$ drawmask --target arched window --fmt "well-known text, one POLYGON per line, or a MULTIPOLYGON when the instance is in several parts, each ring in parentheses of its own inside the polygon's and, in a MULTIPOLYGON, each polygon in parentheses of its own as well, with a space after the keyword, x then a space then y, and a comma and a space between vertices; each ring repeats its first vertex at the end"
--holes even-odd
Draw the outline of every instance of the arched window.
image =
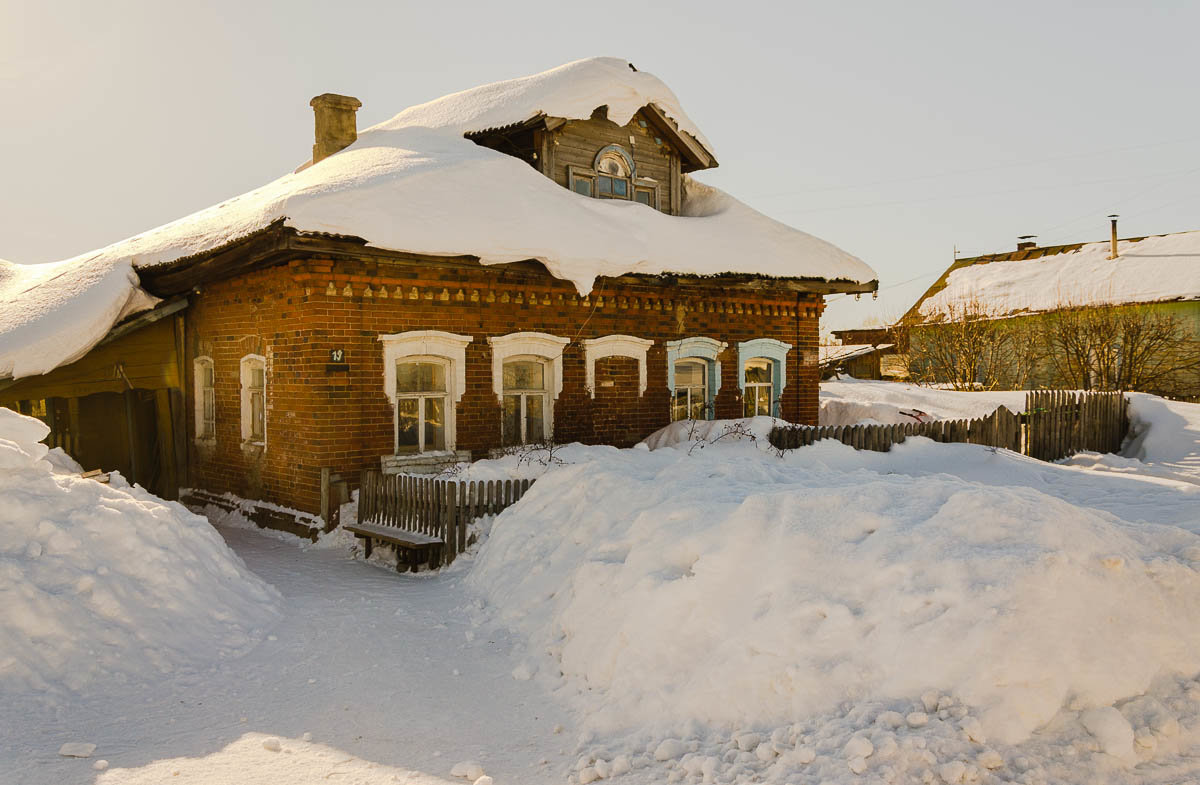
POLYGON ((773 412, 774 389, 773 378, 773 361, 765 358, 753 358, 746 361, 743 370, 744 376, 743 417, 751 417, 760 415, 771 416, 773 412))
POLYGON ((786 357, 792 345, 773 339, 762 338, 738 343, 739 382, 743 395, 743 415, 747 417, 759 415, 781 416, 779 403, 786 383, 786 357))
POLYGON ((398 361, 396 365, 396 417, 395 454, 441 451, 447 450, 447 417, 452 408, 448 403, 448 382, 450 361, 444 358, 414 356, 398 361))
POLYGON ((595 159, 594 166, 596 173, 596 195, 601 198, 629 199, 632 194, 632 180, 634 169, 632 158, 623 148, 617 145, 610 145, 600 150, 595 159))
POLYGON ((550 409, 547 387, 547 363, 545 359, 529 356, 508 358, 503 364, 503 398, 502 439, 505 446, 520 444, 535 444, 546 441, 550 428, 547 415, 550 409))
POLYGON ((489 338, 493 356, 493 389, 501 404, 502 410, 501 428, 504 445, 541 442, 553 438, 553 411, 554 401, 562 390, 562 354, 570 339, 543 333, 519 332, 489 338))
POLYGON ((718 358, 720 353, 727 348, 728 344, 708 337, 697 336, 666 342, 667 358, 667 383, 672 395, 672 419, 713 419, 715 398, 721 386, 721 363, 718 358))
POLYGON ((698 359, 685 359, 676 362, 674 368, 675 387, 672 402, 671 420, 696 419, 694 420, 710 419, 708 412, 708 362, 698 359))
POLYGON ((465 389, 465 349, 473 337, 441 331, 425 330, 379 336, 384 348, 384 392, 394 404, 394 442, 396 456, 416 456, 423 453, 453 452, 456 443, 455 408, 465 389))

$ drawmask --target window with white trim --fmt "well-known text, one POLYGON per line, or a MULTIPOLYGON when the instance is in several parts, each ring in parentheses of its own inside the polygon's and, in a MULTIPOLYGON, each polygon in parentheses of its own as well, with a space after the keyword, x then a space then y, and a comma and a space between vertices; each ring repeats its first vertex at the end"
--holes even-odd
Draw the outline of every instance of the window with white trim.
POLYGON ((690 419, 701 420, 710 418, 708 411, 708 362, 700 359, 684 359, 676 362, 674 368, 675 384, 671 417, 672 421, 690 419))
POLYGON ((240 365, 241 395, 241 429, 243 442, 251 444, 265 445, 266 391, 265 358, 259 355, 248 355, 242 358, 240 365))
POLYGON ((775 398, 773 379, 773 361, 762 357, 749 359, 744 366, 743 417, 751 417, 760 415, 771 416, 774 409, 773 402, 775 398))
POLYGON ((516 357, 505 361, 503 368, 503 394, 502 439, 505 446, 520 444, 535 444, 545 441, 550 430, 547 416, 550 409, 546 384, 547 370, 545 361, 535 357, 516 357))
POLYGON ((440 331, 426 330, 379 336, 384 348, 384 390, 394 407, 394 448, 396 456, 454 451, 456 441, 455 424, 456 406, 465 389, 465 348, 473 339, 469 336, 440 331))
POLYGON ((211 358, 205 356, 194 358, 193 367, 195 422, 195 438, 200 441, 211 441, 215 439, 216 429, 215 404, 215 378, 214 365, 211 358))
POLYGON ((489 337, 493 358, 493 389, 501 405, 501 422, 502 440, 505 445, 535 443, 553 438, 553 404, 562 390, 562 354, 570 339, 537 332, 519 332, 501 336, 489 337))
POLYGON ((592 167, 568 165, 568 187, 577 193, 591 198, 631 200, 659 210, 658 184, 654 179, 638 177, 633 156, 622 145, 612 144, 604 147, 595 155, 592 167))
POLYGON ((598 360, 609 357, 620 356, 635 359, 638 364, 638 396, 644 394, 647 388, 647 378, 646 361, 647 353, 654 341, 621 334, 615 334, 581 341, 584 351, 585 375, 585 387, 593 399, 596 392, 595 365, 598 360))
POLYGON ((446 420, 449 411, 447 381, 450 360, 433 357, 411 357, 396 363, 396 383, 395 454, 446 451, 446 420))

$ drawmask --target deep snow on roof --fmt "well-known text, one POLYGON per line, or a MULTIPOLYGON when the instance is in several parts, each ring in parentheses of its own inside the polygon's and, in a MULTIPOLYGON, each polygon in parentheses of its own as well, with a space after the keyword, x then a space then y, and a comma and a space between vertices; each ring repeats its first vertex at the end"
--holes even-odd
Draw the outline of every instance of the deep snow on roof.
POLYGON ((75 273, 83 280, 104 280, 105 286, 39 288, 40 273, 11 264, 0 284, 0 302, 23 312, 0 321, 0 377, 42 373, 78 357, 105 334, 135 295, 136 282, 127 276, 121 288, 117 268, 143 269, 215 249, 279 221, 298 230, 360 237, 378 248, 430 255, 473 255, 485 265, 539 259, 555 277, 573 282, 582 294, 591 290, 597 277, 631 273, 711 275, 727 272, 867 283, 878 277, 867 264, 827 242, 766 217, 719 190, 687 179, 684 215, 670 216, 637 203, 586 198, 558 185, 522 161, 470 142, 462 134, 524 121, 539 114, 586 120, 598 106, 607 105, 610 119, 623 124, 641 107, 653 104, 707 148, 711 148, 663 82, 614 58, 594 58, 571 63, 538 75, 486 85, 415 106, 367 130, 345 150, 252 191, 102 249, 59 263, 64 269, 93 268, 75 273), (13 324, 38 325, 45 336, 36 355, 13 324), (72 302, 89 316, 60 318, 72 302), (27 299, 38 304, 24 313, 27 299), (84 308, 81 297, 96 300, 84 308))
POLYGON ((1200 299, 1200 230, 1119 241, 1117 259, 1109 259, 1111 247, 1109 242, 1088 243, 1076 250, 1019 261, 994 261, 969 265, 950 272, 945 288, 921 301, 918 311, 921 318, 930 321, 967 306, 995 316, 1049 311, 1067 307, 1127 304, 1200 299))

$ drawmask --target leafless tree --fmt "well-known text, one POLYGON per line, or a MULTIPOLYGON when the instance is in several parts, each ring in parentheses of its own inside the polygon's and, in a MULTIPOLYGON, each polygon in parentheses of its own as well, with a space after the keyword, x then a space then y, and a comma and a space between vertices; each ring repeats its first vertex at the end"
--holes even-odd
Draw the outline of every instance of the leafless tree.
POLYGON ((998 319, 977 300, 970 300, 950 307, 933 322, 907 327, 909 377, 919 384, 948 386, 956 390, 1020 389, 1027 385, 1039 361, 1039 345, 1032 337, 1032 330, 1027 318, 998 319))

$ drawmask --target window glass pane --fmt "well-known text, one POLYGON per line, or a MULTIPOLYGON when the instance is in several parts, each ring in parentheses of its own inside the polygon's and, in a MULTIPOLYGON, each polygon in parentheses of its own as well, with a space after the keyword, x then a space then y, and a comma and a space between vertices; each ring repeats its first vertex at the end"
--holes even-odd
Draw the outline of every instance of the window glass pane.
POLYGON ((589 197, 592 195, 592 182, 590 178, 586 178, 576 177, 573 183, 573 187, 576 192, 589 197))
POLYGON ((214 392, 211 387, 203 390, 202 399, 202 419, 207 422, 215 420, 215 409, 214 392))
POLYGON ((677 387, 675 391, 672 406, 672 421, 687 419, 689 415, 688 396, 688 389, 677 387))
POLYGON ((627 197, 628 193, 628 181, 624 179, 614 178, 612 181, 612 190, 614 195, 623 197, 627 197))
POLYGON ((613 189, 613 178, 606 176, 599 176, 597 179, 598 193, 604 195, 611 194, 613 189))
POLYGON ((526 395, 525 399, 526 413, 526 428, 525 443, 530 444, 544 441, 544 421, 543 417, 544 405, 544 397, 540 395, 526 395))
POLYGON ((424 399, 425 405, 425 439, 424 450, 429 451, 439 451, 445 449, 445 397, 430 397, 424 399))
POLYGON ((214 384, 214 368, 210 365, 204 365, 202 368, 202 386, 211 388, 214 384))
POLYGON ((703 393, 702 389, 695 389, 691 391, 691 403, 690 416, 692 419, 701 420, 708 419, 707 402, 703 393))
POLYGON ((635 195, 636 202, 649 206, 652 204, 652 194, 650 191, 642 189, 637 189, 635 195))
POLYGON ((678 362, 675 366, 675 383, 677 388, 684 387, 702 385, 705 383, 705 364, 694 362, 678 362))
POLYGON ((756 388, 758 395, 757 406, 757 414, 770 416, 771 412, 771 397, 772 389, 770 385, 766 385, 756 388))
POLYGON ((768 383, 771 381, 770 374, 770 361, 757 359, 746 362, 745 379, 746 383, 768 383))
POLYGON ((536 361, 514 361, 505 363, 503 373, 503 385, 505 390, 544 390, 544 365, 536 361))
POLYGON ((431 392, 445 392, 445 366, 439 363, 402 362, 397 364, 397 392, 402 393, 431 392))
POLYGON ((519 395, 505 395, 503 400, 502 423, 502 439, 505 446, 519 444, 521 440, 520 421, 520 414, 521 408, 519 395))
POLYGON ((397 400, 397 453, 414 452, 419 450, 418 431, 418 406, 421 400, 417 398, 402 398, 397 400))
POLYGON ((264 403, 264 396, 262 392, 252 392, 250 397, 251 409, 251 439, 256 440, 262 440, 264 432, 264 420, 265 416, 264 403))
POLYGON ((264 389, 264 369, 260 366, 252 366, 250 370, 250 384, 251 388, 260 389, 264 389))

